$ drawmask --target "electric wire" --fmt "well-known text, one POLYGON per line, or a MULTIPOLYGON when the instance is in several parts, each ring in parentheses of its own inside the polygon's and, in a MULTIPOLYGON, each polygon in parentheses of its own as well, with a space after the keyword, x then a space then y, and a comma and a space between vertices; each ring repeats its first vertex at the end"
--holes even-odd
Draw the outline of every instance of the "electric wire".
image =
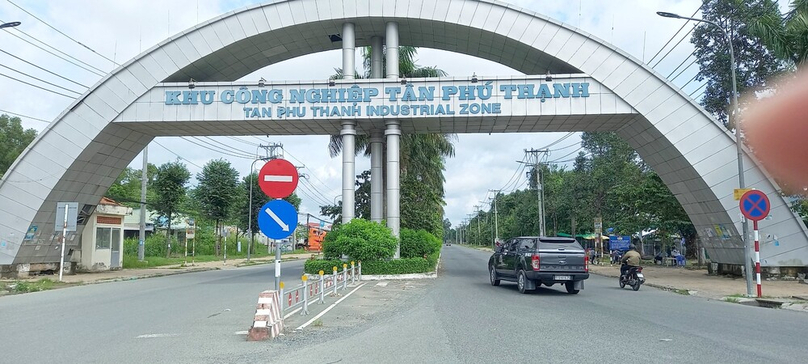
POLYGON ((117 66, 121 66, 119 64, 105 56, 97 52, 88 46, 78 41, 64 33, 38 17, 26 10, 10 0, 7 1, 27 14, 33 17, 60 34, 89 50, 99 56, 103 58, 117 66))
POLYGON ((79 95, 81 95, 81 93, 71 89, 66 88, 61 86, 39 78, 28 74, 26 73, 7 66, 0 64, 0 67, 13 71, 33 79, 49 85, 66 91, 74 93, 78 96, 79 95))
POLYGON ((62 93, 45 88, 25 81, 0 73, 0 75, 13 80, 33 87, 52 93, 65 97, 72 99, 75 99, 75 96, 66 95, 62 93))
POLYGON ((192 165, 200 169, 204 168, 191 161, 181 156, 175 152, 168 148, 163 145, 154 139, 152 142, 178 157, 179 159, 183 160, 192 165))
POLYGON ((50 124, 52 122, 42 119, 29 116, 9 111, 1 109, 0 108, 0 113, 3 113, 17 116, 23 118, 30 119, 50 124))
POLYGON ((209 150, 229 156, 244 159, 252 159, 251 157, 247 157, 230 153, 226 151, 220 150, 218 150, 194 140, 193 139, 182 136, 180 136, 180 138, 191 143, 209 150))
POLYGON ((26 60, 4 50, 0 49, 0 52, 19 60, 32 66, 49 73, 53 75, 80 86, 84 87, 86 89, 90 87, 58 74, 40 66, 26 60))
MULTIPOLYGON (((669 39, 657 53, 646 63, 649 64, 660 54, 681 31, 688 23, 689 22, 684 22, 684 23, 677 32, 675 32, 673 36, 669 39)), ((691 18, 695 16, 701 8, 703 6, 699 6, 695 12, 690 16, 691 18)))
MULTIPOLYGON (((74 65, 87 71, 102 77, 106 74, 101 70, 88 64, 87 64, 90 68, 94 68, 99 71, 92 70, 75 62, 63 57, 28 40, 23 38, 18 35, 13 33, 8 29, 3 29, 7 32, 13 36, 56 57, 74 65)), ((53 47, 37 39, 18 29, 12 28, 46 45, 51 48, 56 49, 53 47)), ((86 64, 86 63, 75 58, 57 49, 60 53, 64 54, 70 58, 76 59, 80 63, 86 64)), ((4 22, 1 19, 0 22, 4 22)))

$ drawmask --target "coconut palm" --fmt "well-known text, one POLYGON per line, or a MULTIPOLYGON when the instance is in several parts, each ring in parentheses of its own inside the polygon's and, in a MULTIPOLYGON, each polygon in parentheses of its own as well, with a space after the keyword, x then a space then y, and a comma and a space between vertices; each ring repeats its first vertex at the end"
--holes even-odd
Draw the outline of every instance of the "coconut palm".
POLYGON ((808 59, 808 0, 792 0, 789 11, 782 17, 772 15, 760 17, 750 25, 750 29, 753 34, 760 38, 764 45, 779 59, 797 66, 804 64, 808 59))
MULTIPOLYGON (((454 156, 454 148, 453 141, 457 140, 455 134, 407 134, 401 136, 400 165, 402 178, 409 176, 413 177, 429 186, 440 196, 444 195, 443 183, 446 181, 443 175, 445 158, 454 156)), ((401 75, 408 78, 446 77, 446 72, 436 67, 418 65, 415 60, 418 51, 415 47, 401 46, 399 50, 399 70, 401 75)), ((357 135, 355 145, 355 154, 363 153, 366 157, 370 155, 370 146, 369 135, 357 135)), ((355 73, 355 78, 369 78, 371 61, 370 56, 370 46, 362 50, 364 74, 355 73)), ((335 135, 330 138, 329 151, 331 156, 335 157, 341 153, 343 146, 341 136, 335 135)), ((336 68, 332 79, 342 79, 344 74, 342 69, 336 68)), ((442 205, 435 208, 442 209, 442 205)))

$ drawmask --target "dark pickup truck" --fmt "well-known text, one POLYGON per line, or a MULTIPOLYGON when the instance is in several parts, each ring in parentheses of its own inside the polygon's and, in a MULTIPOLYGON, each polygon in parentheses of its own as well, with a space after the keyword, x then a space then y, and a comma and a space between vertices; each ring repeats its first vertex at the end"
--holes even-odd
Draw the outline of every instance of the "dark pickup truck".
POLYGON ((549 287, 557 283, 564 284, 568 293, 577 294, 583 287, 583 280, 589 278, 588 267, 588 258, 580 244, 572 238, 554 237, 517 237, 508 240, 499 246, 489 260, 488 266, 491 285, 498 286, 501 280, 516 281, 520 293, 534 290, 542 284, 549 287))

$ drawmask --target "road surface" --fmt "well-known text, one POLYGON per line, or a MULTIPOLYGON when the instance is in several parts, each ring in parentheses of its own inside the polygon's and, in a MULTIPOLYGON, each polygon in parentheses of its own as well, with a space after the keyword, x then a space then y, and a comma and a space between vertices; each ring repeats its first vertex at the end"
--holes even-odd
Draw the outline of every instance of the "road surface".
MULTIPOLYGON (((44 362, 63 357, 64 362, 101 363, 405 363, 500 363, 504 362, 603 363, 724 363, 735 362, 796 363, 808 359, 808 347, 803 342, 808 315, 804 313, 744 306, 671 293, 644 286, 639 292, 618 288, 614 279, 593 276, 579 295, 568 295, 562 287, 542 288, 528 295, 519 295, 514 284, 504 282, 499 288, 489 285, 486 267, 488 253, 455 246, 443 248, 440 277, 414 292, 409 304, 392 308, 389 313, 336 335, 310 327, 306 333, 291 335, 274 342, 247 342, 234 332, 249 328, 259 290, 273 286, 271 265, 93 285, 0 298, 0 338, 3 362, 44 362)), ((298 277, 303 262, 283 263, 290 277, 298 277)), ((342 303, 351 304, 353 296, 342 303)))

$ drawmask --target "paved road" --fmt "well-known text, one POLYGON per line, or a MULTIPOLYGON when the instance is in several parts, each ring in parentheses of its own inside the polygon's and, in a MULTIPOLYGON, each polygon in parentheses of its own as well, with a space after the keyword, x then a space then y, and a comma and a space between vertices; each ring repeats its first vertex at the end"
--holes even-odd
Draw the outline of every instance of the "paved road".
MULTIPOLYGON (((211 357, 254 350, 256 345, 248 346, 243 335, 234 335, 238 331, 246 330, 251 326, 259 291, 274 287, 274 269, 272 264, 235 269, 182 274, 164 277, 90 285, 0 298, 0 363, 30 362, 35 363, 59 362, 53 359, 62 358, 64 363, 205 363, 211 357)), ((303 261, 282 263, 282 279, 287 282, 298 281, 302 273, 303 261)))
POLYGON ((804 362, 808 355, 808 347, 804 342, 808 318, 805 313, 750 307, 686 296, 645 287, 637 292, 619 289, 613 279, 594 276, 586 283, 586 289, 577 295, 569 295, 560 287, 542 288, 530 295, 519 295, 514 284, 504 283, 499 287, 490 287, 485 267, 489 253, 454 246, 444 248, 441 277, 419 303, 383 322, 351 336, 317 345, 276 358, 273 362, 292 363, 330 363, 338 361, 368 363, 481 363, 545 362, 562 363, 736 363, 791 363, 804 362))
MULTIPOLYGON (((644 286, 639 292, 618 289, 612 279, 593 276, 579 295, 567 295, 561 287, 543 288, 529 295, 520 295, 513 284, 490 287, 485 269, 488 253, 455 246, 444 248, 440 278, 413 292, 410 303, 360 326, 339 333, 311 330, 311 334, 295 334, 275 342, 248 342, 234 332, 248 329, 259 290, 272 285, 271 265, 232 270, 204 272, 126 282, 117 282, 0 298, 1 362, 49 362, 62 357, 64 362, 101 363, 436 363, 540 362, 569 363, 605 362, 654 363, 804 362, 808 355, 804 339, 808 316, 804 313, 748 307, 669 293, 644 286)), ((302 262, 283 263, 291 277, 299 276, 302 262)))

